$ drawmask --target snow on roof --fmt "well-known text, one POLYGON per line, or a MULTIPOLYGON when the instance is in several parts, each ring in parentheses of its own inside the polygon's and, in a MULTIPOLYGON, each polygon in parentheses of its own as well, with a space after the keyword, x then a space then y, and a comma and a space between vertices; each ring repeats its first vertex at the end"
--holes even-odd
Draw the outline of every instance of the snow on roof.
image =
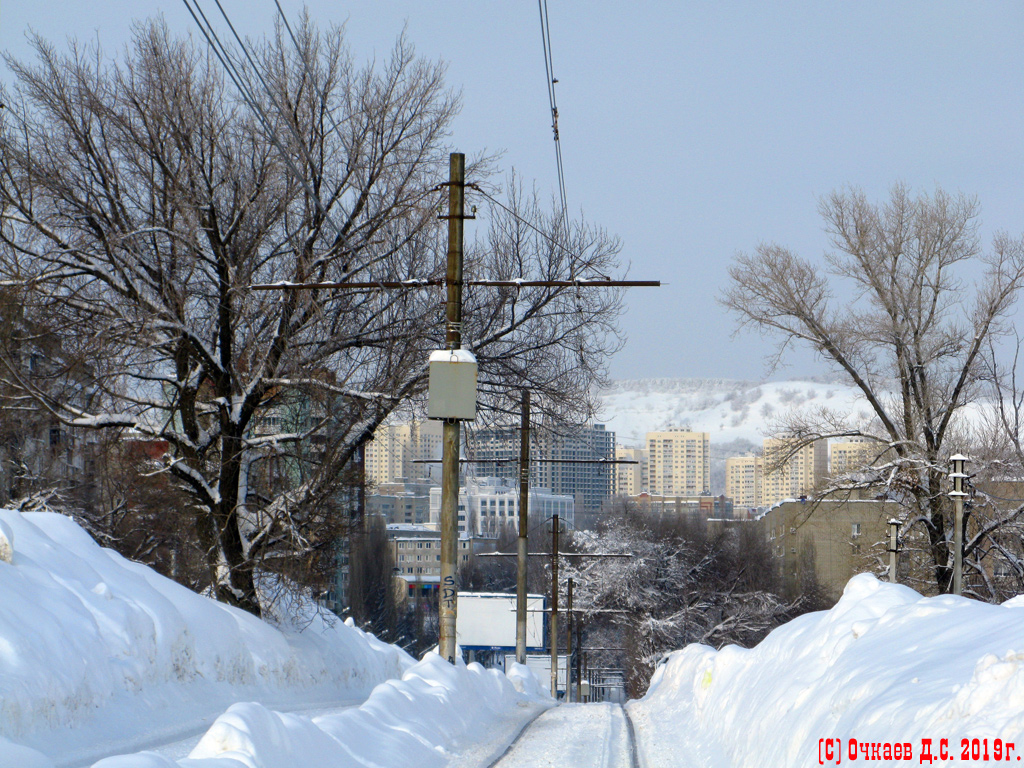
POLYGON ((432 351, 429 357, 429 362, 477 363, 477 361, 474 355, 470 350, 464 349, 458 349, 454 350, 438 350, 432 351))

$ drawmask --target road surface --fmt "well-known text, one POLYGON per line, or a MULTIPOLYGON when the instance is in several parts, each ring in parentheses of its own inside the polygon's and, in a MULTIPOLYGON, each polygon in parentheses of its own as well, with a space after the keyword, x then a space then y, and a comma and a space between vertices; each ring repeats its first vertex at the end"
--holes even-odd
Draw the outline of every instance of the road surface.
POLYGON ((563 704, 545 712, 526 728, 505 754, 494 764, 492 768, 577 768, 584 766, 591 768, 637 768, 637 759, 631 727, 621 705, 609 703, 563 704))

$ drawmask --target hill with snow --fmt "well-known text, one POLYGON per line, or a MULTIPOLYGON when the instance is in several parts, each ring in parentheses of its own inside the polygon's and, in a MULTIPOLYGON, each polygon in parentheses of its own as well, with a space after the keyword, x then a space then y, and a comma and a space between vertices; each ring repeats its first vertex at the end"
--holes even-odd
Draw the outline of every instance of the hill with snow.
POLYGON ((859 391, 847 385, 807 380, 761 382, 721 379, 644 379, 613 381, 609 387, 599 393, 601 409, 597 419, 616 432, 617 443, 629 447, 644 447, 646 433, 676 427, 685 427, 710 433, 711 445, 738 442, 760 446, 772 420, 789 411, 823 406, 867 420, 871 412, 859 391))

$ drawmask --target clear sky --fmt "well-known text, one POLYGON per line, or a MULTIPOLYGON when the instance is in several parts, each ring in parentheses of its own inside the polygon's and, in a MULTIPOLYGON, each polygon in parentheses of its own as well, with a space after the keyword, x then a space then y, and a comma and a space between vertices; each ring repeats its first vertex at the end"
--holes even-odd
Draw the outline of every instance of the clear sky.
MULTIPOLYGON (((996 229, 1023 232, 1024 50, 1024 3, 863 0, 856 2, 628 2, 547 0, 569 208, 621 237, 632 278, 664 280, 661 289, 632 289, 623 323, 629 342, 610 364, 616 378, 683 377, 759 378, 764 372, 764 342, 749 333, 732 339, 734 321, 716 302, 734 253, 752 250, 760 240, 778 241, 814 259, 827 247, 816 212, 817 199, 837 187, 856 184, 877 199, 898 179, 919 190, 962 190, 980 197, 986 241, 996 229)), ((452 140, 459 151, 504 150, 502 164, 553 196, 556 180, 537 3, 525 0, 318 2, 307 5, 320 22, 344 22, 356 59, 385 56, 404 24, 420 55, 449 62, 449 82, 463 92, 464 106, 452 140)), ((0 48, 26 56, 24 33, 29 25, 58 44, 70 35, 99 39, 111 55, 127 40, 130 20, 163 13, 174 30, 195 31, 181 0, 94 0, 90 2, 7 2, 0 5, 0 48)), ((221 0, 230 17, 252 35, 273 27, 273 0, 221 0)), ((794 355, 783 375, 796 376, 819 371, 810 354, 794 355)), ((293 19, 302 3, 281 2, 293 19)), ((214 0, 203 0, 203 7, 216 14, 214 0)))

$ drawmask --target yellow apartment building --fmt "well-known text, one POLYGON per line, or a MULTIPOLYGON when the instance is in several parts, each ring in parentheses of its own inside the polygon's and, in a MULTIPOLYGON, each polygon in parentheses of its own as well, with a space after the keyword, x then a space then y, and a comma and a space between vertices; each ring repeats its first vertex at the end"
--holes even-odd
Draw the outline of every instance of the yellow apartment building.
POLYGON ((730 457, 725 460, 725 495, 731 498, 736 509, 749 509, 761 506, 764 463, 762 457, 753 455, 730 457))
POLYGON ((790 451, 786 441, 767 437, 764 441, 764 472, 763 476, 761 506, 769 507, 785 499, 797 499, 811 496, 818 485, 827 475, 828 445, 823 439, 800 447, 779 466, 777 466, 790 451))
POLYGON ((647 490, 648 482, 648 453, 646 449, 640 448, 628 448, 617 446, 615 450, 615 460, 622 460, 637 461, 637 464, 621 464, 615 465, 615 484, 614 493, 618 496, 635 496, 647 490))
POLYGON ((692 432, 687 428, 673 428, 666 431, 650 432, 646 435, 648 462, 648 490, 653 495, 697 495, 710 493, 710 467, 709 432, 692 432))

